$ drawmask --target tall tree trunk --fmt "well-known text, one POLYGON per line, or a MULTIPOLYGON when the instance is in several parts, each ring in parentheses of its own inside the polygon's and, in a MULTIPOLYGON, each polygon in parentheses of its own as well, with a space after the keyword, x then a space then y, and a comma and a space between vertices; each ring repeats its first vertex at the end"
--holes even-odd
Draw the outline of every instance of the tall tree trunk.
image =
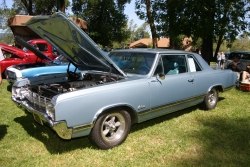
POLYGON ((27 10, 27 12, 29 15, 33 15, 32 5, 32 3, 33 5, 32 0, 27 0, 29 1, 25 0, 21 0, 21 1, 27 10))
POLYGON ((174 38, 173 37, 169 37, 169 48, 172 49, 176 49, 176 43, 174 38))
MULTIPOLYGON (((219 51, 220 47, 222 43, 222 41, 223 35, 220 35, 217 43, 216 49, 214 55, 217 55, 219 51)), ((213 58, 213 62, 214 60, 216 63, 217 59, 217 56, 214 56, 213 58)))
POLYGON ((152 40, 153 48, 157 48, 158 46, 158 42, 157 38, 158 38, 156 31, 156 27, 155 26, 153 17, 151 11, 151 2, 150 0, 146 0, 146 6, 147 14, 148 22, 150 26, 152 36, 152 40))
POLYGON ((213 41, 214 27, 212 25, 214 25, 215 19, 215 10, 214 10, 216 5, 215 0, 208 0, 210 1, 206 1, 207 3, 207 7, 209 8, 204 8, 203 11, 206 16, 206 17, 203 18, 203 25, 210 24, 210 25, 211 26, 205 26, 203 30, 202 36, 202 43, 201 54, 205 61, 210 65, 211 60, 213 60, 213 59, 216 55, 213 54, 213 41))
POLYGON ((60 8, 61 12, 65 13, 65 8, 66 10, 65 2, 66 4, 65 0, 61 0, 59 1, 60 5, 60 8))
POLYGON ((208 36, 203 37, 202 41, 202 45, 201 54, 204 60, 210 65, 210 61, 212 60, 213 56, 213 39, 211 35, 206 35, 208 36))

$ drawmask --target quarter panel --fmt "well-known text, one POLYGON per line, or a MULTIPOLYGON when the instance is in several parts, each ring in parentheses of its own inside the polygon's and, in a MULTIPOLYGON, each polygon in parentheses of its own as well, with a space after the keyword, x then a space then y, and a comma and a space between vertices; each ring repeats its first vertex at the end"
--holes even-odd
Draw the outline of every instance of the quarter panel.
POLYGON ((195 88, 198 96, 199 95, 206 94, 212 87, 217 86, 222 86, 222 88, 227 88, 233 86, 231 85, 235 85, 236 79, 236 74, 228 70, 213 70, 211 71, 205 71, 195 72, 191 74, 195 77, 194 78, 195 88))

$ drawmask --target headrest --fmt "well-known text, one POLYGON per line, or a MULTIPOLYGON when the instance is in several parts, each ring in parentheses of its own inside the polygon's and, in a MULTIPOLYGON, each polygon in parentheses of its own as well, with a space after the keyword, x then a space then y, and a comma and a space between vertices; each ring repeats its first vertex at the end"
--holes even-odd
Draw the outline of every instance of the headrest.
POLYGON ((177 66, 178 68, 178 63, 176 61, 174 64, 175 69, 177 66))

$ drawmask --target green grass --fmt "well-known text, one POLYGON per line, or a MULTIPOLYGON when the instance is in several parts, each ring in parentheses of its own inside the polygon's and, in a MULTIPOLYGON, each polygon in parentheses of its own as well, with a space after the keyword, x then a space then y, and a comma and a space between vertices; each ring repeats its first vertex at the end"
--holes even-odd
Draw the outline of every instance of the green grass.
POLYGON ((203 166, 207 167, 216 166, 250 166, 250 93, 232 89, 229 92, 221 93, 216 109, 209 111, 204 111, 196 106, 167 115, 139 124, 132 126, 131 131, 126 141, 122 145, 106 151, 98 149, 90 144, 86 137, 69 140, 62 140, 48 127, 37 124, 33 119, 32 115, 17 107, 10 99, 11 93, 6 79, 0 87, 0 111, 1 115, 0 120, 0 167, 27 166, 92 166, 151 166, 178 166, 203 166))
POLYGON ((216 62, 210 62, 210 65, 216 65, 216 62))

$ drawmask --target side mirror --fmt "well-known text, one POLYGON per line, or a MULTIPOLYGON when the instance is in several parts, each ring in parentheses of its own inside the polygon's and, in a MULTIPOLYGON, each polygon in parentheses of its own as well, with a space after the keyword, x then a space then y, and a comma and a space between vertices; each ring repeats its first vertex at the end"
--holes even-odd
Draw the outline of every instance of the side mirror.
POLYGON ((165 78, 165 74, 161 73, 157 75, 159 76, 158 77, 162 80, 166 79, 165 78))

